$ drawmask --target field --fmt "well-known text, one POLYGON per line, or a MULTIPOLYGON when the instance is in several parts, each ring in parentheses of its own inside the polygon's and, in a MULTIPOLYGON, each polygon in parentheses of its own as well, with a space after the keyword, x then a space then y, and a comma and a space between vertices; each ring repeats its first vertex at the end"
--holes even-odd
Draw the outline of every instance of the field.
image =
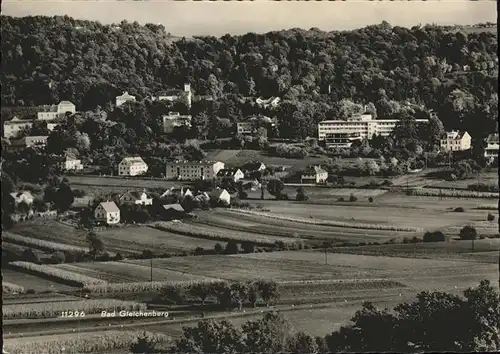
POLYGON ((471 260, 480 263, 489 263, 493 264, 497 263, 500 249, 500 239, 485 239, 473 241, 455 240, 447 242, 439 242, 411 244, 394 244, 375 246, 344 247, 332 248, 328 252, 389 257, 401 257, 431 259, 444 259, 471 260))
POLYGON ((198 247, 212 250, 217 241, 195 238, 174 233, 155 229, 151 227, 126 227, 124 228, 115 228, 103 231, 98 233, 101 237, 107 248, 119 251, 125 249, 129 252, 139 253, 146 249, 150 250, 157 254, 168 252, 173 252, 192 251, 198 247))
MULTIPOLYGON (((110 282, 138 282, 151 280, 151 274, 150 259, 145 263, 128 263, 128 261, 120 262, 100 262, 84 263, 64 264, 54 265, 53 267, 77 274, 88 276, 110 282)), ((164 259, 154 259, 152 271, 153 281, 178 281, 203 280, 207 277, 161 267, 159 265, 163 263, 164 259)))
POLYGON ((82 190, 89 194, 95 194, 113 192, 124 192, 130 190, 147 188, 149 189, 154 188, 167 189, 173 186, 179 185, 179 182, 173 181, 159 180, 144 178, 129 178, 111 177, 89 176, 82 175, 80 176, 66 176, 72 188, 82 190))
POLYGON ((49 291, 71 291, 77 288, 66 285, 61 284, 57 282, 43 279, 34 275, 24 273, 20 271, 4 268, 2 268, 2 272, 3 280, 21 286, 26 290, 32 289, 38 292, 49 291))
POLYGON ((429 181, 428 186, 434 188, 446 188, 463 189, 467 189, 468 185, 477 183, 477 182, 489 184, 493 184, 498 185, 498 172, 483 172, 479 174, 479 178, 476 177, 463 180, 452 181, 432 180, 429 181))

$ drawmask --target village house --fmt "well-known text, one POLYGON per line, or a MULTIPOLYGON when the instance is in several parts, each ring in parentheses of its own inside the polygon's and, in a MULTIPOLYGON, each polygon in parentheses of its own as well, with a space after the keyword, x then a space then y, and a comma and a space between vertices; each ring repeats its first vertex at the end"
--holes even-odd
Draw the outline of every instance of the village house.
POLYGON ((452 151, 460 151, 469 150, 471 147, 471 136, 466 132, 452 131, 450 132, 445 132, 441 138, 440 142, 440 146, 442 150, 447 152, 452 151))
POLYGON ((497 133, 495 134, 490 134, 486 140, 486 146, 484 150, 484 157, 491 162, 495 161, 493 160, 498 160, 499 148, 499 134, 497 133))
POLYGON ((21 191, 20 192, 16 192, 10 193, 10 197, 11 197, 15 207, 16 207, 21 203, 25 203, 30 206, 33 204, 34 198, 30 191, 21 191))
POLYGON ((208 194, 212 203, 219 205, 230 206, 231 196, 229 193, 226 189, 221 189, 217 188, 209 193, 208 194))
POLYGON ((37 120, 43 120, 47 121, 54 120, 61 115, 68 113, 72 114, 76 113, 76 106, 69 101, 61 101, 58 105, 54 105, 50 106, 44 110, 37 113, 37 120))
POLYGON ((132 102, 136 101, 136 97, 132 95, 128 94, 128 92, 126 91, 120 96, 116 96, 115 103, 117 108, 127 102, 132 102))
POLYGON ((243 172, 239 169, 222 169, 218 171, 217 176, 218 181, 220 181, 225 178, 230 178, 233 182, 237 182, 239 180, 244 178, 245 177, 243 172))
POLYGON ((192 93, 191 89, 190 84, 186 83, 185 85, 184 83, 184 90, 174 89, 170 89, 165 91, 159 92, 157 96, 155 97, 151 97, 152 102, 153 101, 158 101, 165 100, 173 102, 177 101, 181 99, 183 94, 185 94, 186 95, 187 105, 190 109, 192 102, 192 93))
POLYGON ((279 106, 281 99, 278 97, 271 97, 268 99, 263 99, 259 97, 259 98, 256 99, 256 103, 260 106, 264 108, 273 107, 273 108, 279 106))
POLYGON ((10 139, 10 145, 6 146, 6 150, 11 151, 18 151, 23 150, 27 148, 45 148, 47 142, 48 136, 26 136, 20 139, 10 139))
POLYGON ((175 196, 173 195, 184 198, 183 197, 189 196, 193 197, 193 195, 190 189, 184 189, 184 187, 180 186, 182 187, 172 187, 166 190, 160 197, 161 198, 165 198, 171 196, 175 196))
POLYGON ((322 168, 318 166, 314 166, 309 168, 302 172, 300 176, 301 182, 302 183, 310 184, 311 183, 320 184, 325 183, 328 177, 328 172, 322 169, 322 168))
POLYGON ((244 121, 237 122, 236 126, 237 128, 237 134, 246 135, 252 135, 257 133, 258 129, 262 127, 265 128, 265 134, 266 138, 269 133, 271 133, 267 130, 277 127, 277 123, 276 119, 273 119, 266 116, 254 116, 246 118, 244 121))
POLYGON ((60 168, 65 171, 78 171, 83 169, 83 165, 80 159, 77 159, 73 157, 67 156, 60 163, 60 168))
POLYGON ((153 204, 153 200, 151 196, 144 190, 142 191, 128 191, 121 195, 119 199, 121 203, 128 204, 147 205, 151 205, 153 204))
POLYGON ((25 129, 29 129, 33 126, 34 122, 34 120, 29 120, 21 119, 17 117, 14 117, 9 121, 4 122, 3 128, 4 137, 9 138, 14 138, 18 136, 21 131, 25 129))
POLYGON ((266 165, 260 162, 248 162, 241 166, 240 168, 244 174, 245 178, 249 178, 253 179, 256 175, 256 174, 260 174, 264 171, 266 170, 266 165))
POLYGON ((178 203, 174 203, 176 204, 167 204, 163 205, 163 215, 166 220, 179 219, 180 219, 185 215, 185 211, 183 207, 178 203))
POLYGON ((103 222, 107 224, 116 224, 120 222, 120 211, 116 204, 110 200, 106 202, 101 202, 96 208, 94 214, 96 221, 103 222))
POLYGON ((145 174, 148 170, 148 166, 141 157, 126 157, 119 163, 118 168, 118 176, 135 176, 145 174))
POLYGON ((192 119, 191 115, 181 115, 177 112, 171 112, 167 115, 162 116, 163 124, 163 131, 168 134, 173 133, 175 128, 182 127, 191 128, 191 119, 192 119))
POLYGON ((190 180, 207 179, 211 179, 215 178, 218 172, 225 167, 225 163, 214 161, 175 161, 166 164, 166 173, 165 175, 166 179, 171 180, 175 179, 180 180, 190 180))

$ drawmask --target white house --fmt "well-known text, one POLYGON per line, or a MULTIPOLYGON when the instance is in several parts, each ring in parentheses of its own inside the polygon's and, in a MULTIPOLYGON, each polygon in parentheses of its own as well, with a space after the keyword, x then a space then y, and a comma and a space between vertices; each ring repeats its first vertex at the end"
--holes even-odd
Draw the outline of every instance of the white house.
POLYGON ((178 100, 181 99, 183 93, 184 94, 186 95, 187 103, 188 107, 191 107, 192 101, 192 93, 191 89, 190 84, 186 83, 184 85, 184 90, 172 89, 171 89, 158 93, 158 96, 152 98, 153 101, 159 100, 157 101, 165 100, 173 102, 178 100))
POLYGON ((230 195, 226 189, 220 189, 218 188, 209 193, 208 194, 210 198, 211 201, 219 204, 226 205, 226 206, 230 205, 231 196, 230 195))
POLYGON ((61 101, 58 105, 54 105, 50 106, 44 111, 37 112, 37 116, 38 120, 45 120, 47 121, 56 119, 58 116, 63 115, 69 112, 73 114, 76 113, 76 106, 72 102, 68 101, 61 101))
POLYGON ((34 198, 30 191, 22 191, 20 192, 16 192, 10 193, 11 198, 13 199, 14 205, 15 206, 19 205, 18 204, 23 202, 29 205, 32 205, 34 198))
POLYGON ((167 115, 162 116, 163 124, 163 129, 164 133, 172 133, 176 127, 183 127, 190 128, 191 126, 191 122, 192 116, 190 115, 180 115, 180 113, 176 112, 171 112, 167 115))
POLYGON ((75 171, 81 170, 83 169, 83 165, 80 159, 78 159, 70 157, 66 157, 60 164, 61 169, 67 171, 75 171))
MULTIPOLYGON (((335 136, 335 134, 353 134, 358 138, 362 139, 364 138, 371 139, 374 134, 381 136, 389 136, 399 120, 397 119, 373 119, 372 114, 364 114, 360 115, 356 115, 351 117, 346 120, 327 120, 323 121, 318 124, 318 140, 324 141, 328 137, 335 136)), ((427 123, 429 119, 416 119, 416 123, 427 123)), ((346 139, 351 136, 345 136, 346 139)))
POLYGON ((134 176, 143 174, 147 172, 148 166, 141 157, 126 157, 119 163, 118 168, 118 176, 134 176))
POLYGON ((498 133, 496 134, 490 134, 487 139, 486 142, 486 146, 484 150, 484 157, 492 161, 496 159, 498 159, 499 149, 499 135, 498 133))
POLYGON ((328 172, 322 169, 322 168, 318 166, 314 166, 310 168, 309 168, 301 174, 301 183, 314 183, 318 184, 325 183, 328 177, 328 172))
POLYGON ((256 99, 256 103, 260 106, 265 108, 272 107, 276 107, 280 104, 281 100, 279 97, 271 97, 268 99, 263 99, 259 97, 259 98, 256 99))
POLYGON ((237 182, 239 180, 244 178, 245 177, 243 172, 239 169, 222 169, 218 171, 217 176, 218 180, 221 180, 225 178, 230 178, 233 182, 237 182))
POLYGON ((10 121, 6 121, 3 125, 4 130, 3 128, 4 137, 9 138, 14 138, 18 136, 19 132, 25 129, 28 129, 32 127, 34 123, 34 120, 27 120, 21 119, 17 117, 13 117, 10 121))
POLYGON ((108 224, 116 224, 120 222, 120 210, 114 202, 106 201, 108 202, 102 202, 95 208, 94 216, 97 221, 105 222, 108 224))
POLYGON ((11 146, 6 146, 6 149, 10 151, 15 151, 22 150, 26 148, 34 147, 39 148, 43 148, 46 146, 47 142, 48 136, 26 136, 24 137, 16 140, 12 139, 10 141, 11 146))
POLYGON ((190 196, 192 197, 193 196, 192 192, 188 189, 184 190, 184 187, 180 186, 182 187, 172 187, 166 190, 160 197, 160 198, 164 198, 168 196, 175 195, 177 195, 181 197, 190 196))
POLYGON ((466 132, 452 131, 450 132, 445 132, 441 138, 440 142, 440 146, 442 150, 447 152, 452 151, 460 151, 469 150, 471 147, 471 136, 466 132))
POLYGON ((166 179, 190 180, 205 179, 211 179, 215 178, 218 172, 225 167, 225 164, 221 162, 211 161, 175 161, 166 164, 166 179))
POLYGON ((118 107, 125 103, 125 102, 132 101, 136 101, 136 97, 132 95, 128 94, 128 92, 124 92, 121 96, 116 96, 116 107, 118 107))
POLYGON ((144 190, 142 191, 129 191, 124 193, 119 199, 121 203, 128 204, 147 205, 151 205, 153 204, 153 200, 151 196, 144 190))

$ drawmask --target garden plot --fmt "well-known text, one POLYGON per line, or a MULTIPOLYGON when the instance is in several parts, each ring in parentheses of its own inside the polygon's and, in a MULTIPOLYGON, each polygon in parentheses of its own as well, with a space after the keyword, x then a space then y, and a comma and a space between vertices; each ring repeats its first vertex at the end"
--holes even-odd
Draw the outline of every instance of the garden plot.
POLYGON ((10 269, 2 268, 2 272, 3 280, 23 287, 25 291, 31 289, 37 292, 48 291, 72 291, 78 288, 58 283, 54 281, 48 280, 29 274, 23 272, 10 269))

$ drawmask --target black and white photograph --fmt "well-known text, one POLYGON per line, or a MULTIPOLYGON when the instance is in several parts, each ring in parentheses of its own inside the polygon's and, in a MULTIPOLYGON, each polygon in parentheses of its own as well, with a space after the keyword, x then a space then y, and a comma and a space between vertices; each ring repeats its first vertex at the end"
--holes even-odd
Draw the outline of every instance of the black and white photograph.
POLYGON ((1 144, 2 354, 238 354, 263 353, 270 354, 500 352, 500 231, 499 212, 498 37, 496 1, 443 0, 415 1, 344 1, 4 0, 1 4, 1 144))

